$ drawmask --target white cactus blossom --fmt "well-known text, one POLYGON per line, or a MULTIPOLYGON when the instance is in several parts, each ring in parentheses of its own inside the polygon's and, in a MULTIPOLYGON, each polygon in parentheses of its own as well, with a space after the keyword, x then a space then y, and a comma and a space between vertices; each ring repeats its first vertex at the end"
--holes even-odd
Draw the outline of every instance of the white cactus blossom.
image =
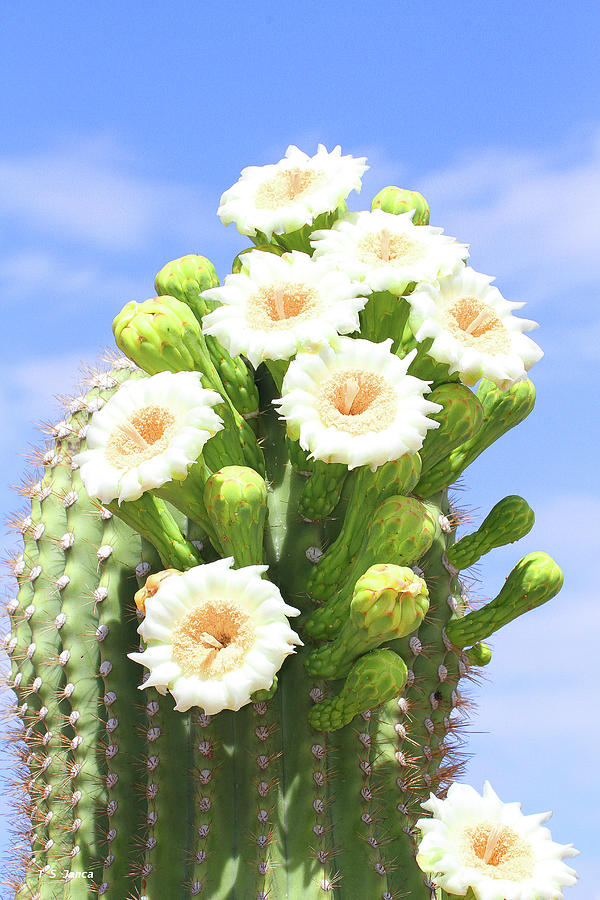
POLYGON ((298 439, 302 448, 310 451, 311 457, 331 463, 344 463, 350 469, 367 464, 372 470, 385 463, 421 449, 427 430, 439 425, 426 416, 442 408, 422 396, 429 390, 429 383, 406 374, 415 351, 401 359, 391 352, 392 339, 377 344, 366 340, 341 337, 331 346, 324 347, 319 354, 301 353, 291 362, 283 381, 281 398, 275 401, 282 418, 286 420, 288 433, 292 439, 298 439))
POLYGON ((331 229, 313 231, 310 242, 314 249, 314 258, 329 257, 353 279, 363 281, 363 289, 372 292, 388 291, 399 296, 403 295, 410 284, 431 281, 451 274, 463 266, 468 253, 468 245, 457 242, 454 238, 444 235, 442 228, 425 225, 415 226, 412 221, 414 210, 397 215, 376 209, 370 212, 349 213, 335 222, 331 229))
POLYGON ((513 310, 522 308, 525 304, 506 300, 496 286, 491 285, 492 278, 466 266, 454 275, 435 283, 419 285, 407 298, 411 307, 409 322, 417 340, 434 339, 428 354, 437 361, 447 364, 451 373, 458 373, 464 384, 473 385, 483 376, 506 388, 525 376, 530 367, 543 356, 543 352, 535 342, 522 333, 537 327, 537 322, 512 315, 513 310))
POLYGON ((234 569, 231 557, 166 577, 155 593, 146 599, 146 616, 137 629, 146 644, 146 650, 128 654, 131 659, 147 667, 151 672, 139 689, 153 686, 164 693, 167 689, 176 700, 176 710, 183 712, 194 706, 202 707, 206 714, 213 715, 225 709, 236 710, 249 703, 251 693, 261 689, 269 689, 284 660, 302 643, 290 626, 287 617, 299 615, 299 610, 285 603, 277 587, 261 576, 268 570, 266 566, 250 566, 234 569))
POLYGON ((242 272, 226 276, 224 285, 205 291, 202 297, 222 304, 203 318, 204 334, 214 335, 234 357, 242 353, 256 367, 265 360, 289 359, 300 350, 317 351, 338 334, 348 334, 360 329, 358 314, 368 300, 360 295, 361 287, 327 259, 313 261, 308 254, 296 251, 279 256, 269 252, 253 250, 242 256, 243 266, 242 272))
POLYGON ((366 158, 354 158, 350 155, 342 156, 340 145, 330 153, 319 143, 316 155, 311 157, 292 144, 287 148, 284 159, 275 164, 245 167, 238 181, 222 195, 218 214, 224 224, 235 223, 240 233, 253 237, 261 231, 269 242, 274 234, 287 234, 312 223, 319 215, 335 211, 353 190, 360 191, 363 172, 367 169, 366 158))
POLYGON ((87 434, 87 447, 74 458, 81 468, 81 477, 88 494, 104 503, 136 500, 146 491, 154 489, 172 480, 184 480, 189 467, 198 459, 206 442, 223 427, 222 419, 211 407, 223 401, 217 392, 202 388, 200 374, 193 372, 163 372, 150 377, 131 380, 123 384, 101 409, 93 414, 87 434))
POLYGON ((432 818, 420 818, 416 824, 422 834, 416 862, 443 890, 452 895, 465 896, 470 888, 477 900, 556 900, 563 897, 562 887, 576 884, 577 873, 561 860, 579 854, 571 845, 561 845, 552 841, 550 831, 542 825, 552 813, 523 815, 519 802, 503 803, 486 780, 482 796, 471 786, 455 783, 449 788, 447 799, 441 800, 433 794, 421 806, 432 814, 432 818))

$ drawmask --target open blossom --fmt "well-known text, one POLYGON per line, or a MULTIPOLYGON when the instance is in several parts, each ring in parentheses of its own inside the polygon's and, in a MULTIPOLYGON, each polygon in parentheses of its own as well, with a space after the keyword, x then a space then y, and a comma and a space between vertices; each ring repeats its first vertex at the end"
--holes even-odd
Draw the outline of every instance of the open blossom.
POLYGON ((360 295, 362 289, 328 260, 313 261, 308 254, 295 251, 280 256, 258 250, 243 254, 243 270, 239 273, 226 276, 225 285, 205 291, 202 297, 222 304, 203 318, 203 332, 218 338, 233 357, 243 353, 255 367, 267 359, 288 359, 301 350, 318 350, 338 334, 347 334, 360 329, 358 313, 368 301, 360 295))
POLYGON ((399 296, 405 292, 409 284, 435 280, 453 273, 463 265, 468 253, 468 245, 459 243, 454 238, 443 235, 443 229, 426 225, 417 226, 412 223, 413 211, 396 215, 376 209, 371 212, 361 212, 348 214, 334 223, 332 228, 313 232, 311 239, 315 258, 329 257, 352 278, 364 282, 363 289, 372 292, 388 291, 399 296))
POLYGON ((527 371, 543 354, 536 343, 522 333, 538 326, 536 322, 512 315, 512 311, 525 305, 506 300, 495 286, 490 285, 492 278, 466 267, 454 275, 437 283, 419 285, 407 299, 411 307, 409 322, 417 341, 434 340, 427 354, 439 362, 448 364, 450 373, 457 373, 465 384, 472 385, 482 377, 486 377, 502 387, 507 387, 524 377, 527 371))
POLYGON ((436 884, 452 895, 465 896, 470 888, 477 900, 556 900, 563 897, 562 887, 575 884, 577 877, 575 871, 563 862, 563 858, 578 855, 571 845, 561 845, 552 841, 550 831, 542 825, 552 814, 522 815, 520 803, 502 803, 488 782, 484 782, 483 797, 469 785, 452 784, 444 801, 432 794, 422 806, 432 814, 432 818, 420 818, 416 824, 422 834, 417 857, 418 865, 431 876, 436 884))
POLYGON ((163 693, 168 689, 176 701, 176 710, 183 712, 195 705, 209 714, 215 714, 225 709, 236 710, 249 703, 251 692, 271 687, 275 676, 285 660, 302 642, 290 626, 287 617, 299 615, 299 610, 286 604, 276 586, 262 577, 267 566, 251 566, 234 569, 232 557, 164 577, 155 592, 145 598, 145 617, 137 630, 147 645, 145 651, 128 654, 131 659, 148 668, 150 672, 141 689, 154 686, 163 693))
POLYGON ((320 214, 334 212, 353 190, 360 191, 362 176, 367 168, 366 159, 341 155, 341 148, 337 145, 330 154, 323 145, 319 143, 317 155, 310 157, 293 145, 288 146, 284 159, 277 163, 260 167, 254 166, 244 168, 238 181, 222 195, 218 214, 225 225, 235 222, 240 233, 253 237, 260 231, 269 242, 274 234, 287 234, 312 223, 320 214))
POLYGON ((369 341, 341 337, 334 346, 324 347, 319 354, 300 354, 290 364, 282 385, 282 397, 276 401, 282 418, 286 419, 288 432, 313 458, 332 463, 344 463, 350 468, 367 465, 374 469, 407 453, 414 453, 421 449, 427 430, 439 426, 426 414, 439 411, 441 406, 423 398, 430 384, 405 373, 415 353, 400 359, 391 352, 392 339, 377 344, 369 341))
POLYGON ((163 372, 148 378, 133 379, 124 383, 102 408, 93 414, 86 437, 87 449, 77 455, 76 460, 81 469, 81 477, 88 494, 104 503, 116 500, 120 502, 138 499, 146 491, 154 489, 172 480, 184 480, 189 468, 199 457, 206 442, 223 427, 222 419, 211 408, 223 401, 219 393, 202 388, 200 374, 193 372, 163 372))

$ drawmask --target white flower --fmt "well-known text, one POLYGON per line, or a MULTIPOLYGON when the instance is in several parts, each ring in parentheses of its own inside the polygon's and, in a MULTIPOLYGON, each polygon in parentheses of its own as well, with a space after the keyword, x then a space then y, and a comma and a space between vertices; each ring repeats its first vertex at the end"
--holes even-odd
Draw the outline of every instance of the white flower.
POLYGON ((288 432, 293 439, 298 439, 302 448, 311 451, 311 457, 327 462, 347 464, 349 470, 366 464, 373 469, 404 454, 417 452, 421 448, 427 429, 437 427, 437 423, 427 418, 427 413, 439 411, 441 406, 424 399, 423 394, 428 391, 429 384, 405 373, 415 353, 400 359, 391 352, 392 339, 377 344, 364 340, 339 338, 334 346, 324 347, 319 354, 300 354, 290 364, 282 385, 282 398, 274 402, 280 407, 281 418, 286 419, 288 432))
POLYGON ((274 234, 284 234, 295 231, 313 222, 320 214, 332 212, 343 202, 352 190, 360 191, 362 175, 367 168, 366 159, 341 155, 341 148, 337 145, 330 154, 323 145, 319 143, 317 155, 310 157, 293 145, 289 146, 283 159, 276 164, 261 167, 253 166, 243 169, 239 180, 222 195, 218 214, 225 225, 235 222, 239 232, 252 237, 261 231, 269 242, 274 234))
POLYGON ((250 702, 250 694, 257 690, 270 688, 285 658, 295 651, 294 646, 303 644, 290 626, 287 617, 299 615, 299 611, 285 603, 277 587, 261 577, 268 567, 255 565, 233 570, 233 558, 227 558, 166 577, 153 595, 145 599, 146 616, 137 630, 147 644, 143 652, 129 654, 129 658, 150 669, 149 677, 139 689, 154 686, 163 693, 167 688, 176 700, 176 710, 183 712, 194 706, 202 707, 207 714, 214 714, 226 709, 237 710, 250 702))
POLYGON ((464 384, 473 385, 483 376, 504 388, 525 377, 527 371, 543 354, 538 345, 521 332, 537 327, 537 323, 513 315, 511 310, 521 308, 524 304, 507 301, 495 286, 491 286, 492 278, 466 267, 453 276, 442 280, 437 284, 422 284, 406 298, 411 306, 409 322, 416 339, 420 342, 432 337, 433 342, 428 352, 429 356, 449 366, 450 373, 458 373, 464 384))
POLYGON ((331 229, 315 231, 311 236, 311 244, 315 250, 315 258, 328 255, 353 279, 363 280, 372 292, 388 291, 401 297, 411 282, 431 281, 450 274, 464 265, 464 260, 468 254, 468 245, 459 243, 453 238, 442 234, 443 229, 425 225, 417 226, 412 223, 413 211, 396 215, 376 209, 371 212, 352 213, 336 221, 331 229))
POLYGON ((197 460, 205 443, 223 427, 222 420, 211 408, 223 400, 218 393, 202 387, 200 374, 193 372, 170 373, 163 372, 153 376, 125 382, 100 410, 93 414, 86 437, 87 449, 77 455, 76 460, 81 467, 81 477, 88 494, 104 503, 117 499, 119 503, 137 499, 146 491, 159 487, 170 480, 184 480, 189 466, 197 460))
POLYGON ((233 357, 243 353, 256 368, 265 359, 288 359, 301 350, 318 350, 338 334, 347 334, 360 329, 358 314, 368 300, 359 296, 361 287, 327 260, 312 261, 308 254, 293 251, 280 256, 255 249, 242 255, 243 268, 240 273, 226 276, 225 285, 205 291, 202 297, 223 304, 203 318, 203 333, 216 336, 233 357))
POLYGON ((416 824, 423 834, 416 861, 423 871, 430 873, 436 884, 450 894, 462 896, 471 888, 477 900, 556 900, 563 897, 561 887, 575 884, 578 875, 561 860, 579 854, 571 845, 560 845, 552 841, 550 831, 542 825, 552 813, 523 816, 520 803, 502 803, 486 780, 482 797, 470 785, 451 784, 446 800, 441 800, 432 794, 422 806, 433 814, 433 818, 420 818, 416 824))

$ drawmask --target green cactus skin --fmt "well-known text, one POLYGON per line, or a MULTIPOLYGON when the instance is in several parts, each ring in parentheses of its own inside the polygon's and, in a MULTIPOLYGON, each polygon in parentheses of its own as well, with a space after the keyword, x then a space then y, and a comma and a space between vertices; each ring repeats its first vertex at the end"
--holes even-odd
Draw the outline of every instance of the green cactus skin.
POLYGON ((428 225, 430 213, 428 204, 424 197, 418 192, 399 188, 395 186, 388 186, 379 191, 372 200, 371 211, 378 208, 388 213, 399 214, 414 210, 413 225, 428 225))
POLYGON ((483 408, 483 423, 476 433, 442 460, 429 469, 414 488, 414 492, 420 497, 429 497, 455 482, 464 470, 486 449, 503 434, 523 421, 532 410, 535 402, 535 388, 530 380, 520 381, 504 392, 488 380, 482 379, 477 390, 477 396, 483 408))
MULTIPOLYGON (((392 338, 392 352, 396 353, 400 346, 400 337, 408 320, 410 309, 408 302, 403 298, 386 291, 370 293, 367 303, 359 315, 360 323, 360 337, 375 342, 380 342, 388 338, 392 338)), ((413 289, 413 285, 408 285, 406 293, 413 289)))
POLYGON ((468 568, 493 549, 518 540, 528 534, 533 526, 535 518, 534 513, 524 499, 516 495, 511 495, 501 500, 494 506, 477 531, 465 536, 451 547, 446 554, 448 562, 458 570, 468 568))
POLYGON ((332 463, 325 463, 316 459, 312 464, 312 472, 305 483, 303 491, 299 501, 299 513, 308 519, 315 520, 324 518, 332 514, 340 501, 345 482, 349 472, 345 465, 332 463))
POLYGON ((219 468, 224 458, 230 464, 246 464, 264 472, 264 461, 253 431, 234 406, 227 393, 209 354, 204 336, 199 325, 186 304, 172 297, 161 296, 138 303, 134 301, 128 302, 112 323, 117 346, 130 359, 151 375, 163 371, 198 371, 201 375, 202 387, 217 391, 225 401, 213 407, 223 420, 225 427, 208 441, 203 455, 208 465, 214 469, 219 468))
POLYGON ((430 418, 440 424, 438 428, 428 430, 419 454, 422 462, 422 475, 444 459, 456 448, 477 434, 483 421, 483 409, 476 395, 466 386, 456 383, 446 383, 438 386, 427 394, 427 399, 443 406, 439 412, 430 414, 430 418))
POLYGON ((283 255, 284 251, 283 248, 272 244, 263 244, 263 245, 246 248, 236 255, 232 264, 232 274, 239 274, 242 270, 244 263, 243 259, 244 255, 255 250, 259 250, 263 252, 269 252, 279 256, 283 255))
POLYGON ((237 567, 262 564, 263 559, 263 533, 267 508, 266 503, 267 489, 264 479, 255 471, 246 467, 230 466, 221 469, 209 477, 204 488, 204 503, 223 555, 233 556, 237 567))
POLYGON ((330 212, 325 212, 317 216, 310 225, 306 225, 295 231, 282 234, 273 234, 272 240, 268 241, 266 235, 258 230, 255 235, 249 238, 255 246, 264 249, 268 244, 280 248, 284 251, 298 250, 312 255, 313 249, 310 243, 311 232, 321 229, 328 229, 332 227, 336 220, 344 216, 348 209, 346 203, 342 202, 337 209, 330 212))
MULTIPOLYGON (((23 557, 12 562, 20 590, 9 606, 13 635, 6 640, 19 725, 15 733, 24 750, 19 787, 29 798, 31 856, 17 876, 16 897, 31 900, 164 900, 254 900, 279 898, 392 900, 401 896, 430 900, 431 886, 415 863, 415 823, 431 790, 441 795, 460 770, 457 714, 465 704, 458 683, 491 658, 483 639, 516 616, 546 601, 560 589, 563 574, 546 554, 530 554, 513 570, 495 601, 466 616, 458 570, 491 548, 522 534, 533 516, 520 497, 501 500, 478 531, 455 544, 447 487, 491 443, 524 418, 534 405, 533 385, 525 381, 504 392, 484 380, 475 394, 429 362, 423 345, 415 364, 432 373, 440 429, 428 432, 421 452, 378 467, 354 470, 312 461, 287 434, 271 402, 277 397, 287 361, 259 369, 257 379, 197 327, 209 306, 200 293, 219 282, 205 257, 189 255, 166 265, 157 276, 158 298, 126 308, 114 321, 118 344, 144 371, 201 371, 204 386, 220 391, 225 425, 181 484, 170 484, 135 501, 102 508, 87 497, 72 459, 82 446, 90 416, 126 378, 145 377, 125 359, 93 380, 89 392, 71 404, 69 415, 54 430, 40 482, 30 488, 31 510, 16 526, 23 536, 23 557), (233 554, 237 567, 266 562, 268 577, 301 613, 296 630, 312 641, 287 658, 270 689, 256 692, 242 710, 210 716, 198 709, 175 713, 171 696, 143 687, 143 672, 126 654, 140 647, 133 594, 151 572, 200 564, 199 540, 204 558, 233 554), (393 573, 406 566, 405 577, 428 588, 415 598, 398 600, 393 573), (260 410, 253 423, 266 454, 266 467, 253 429, 242 417, 260 410)), ((390 335, 399 357, 412 348, 405 299, 373 294, 361 316, 367 335, 380 340, 390 335)), ((373 203, 396 213, 415 203, 415 221, 424 221, 426 205, 415 193, 387 187, 373 203)), ((310 252, 310 230, 331 225, 342 208, 291 235, 276 236, 269 246, 274 253, 292 247, 310 252)))
POLYGON ((385 560, 400 566, 407 566, 416 563, 428 550, 440 525, 431 508, 411 497, 398 496, 389 498, 377 508, 370 520, 362 547, 348 572, 346 582, 323 606, 316 609, 304 623, 305 632, 313 639, 332 640, 336 637, 347 615, 356 581, 370 566, 385 560))
POLYGON ((383 644, 402 637, 417 629, 429 606, 427 587, 414 596, 407 587, 418 582, 412 569, 386 564, 371 566, 356 582, 348 616, 336 640, 311 652, 305 662, 307 673, 320 678, 340 678, 346 676, 356 659, 383 644))
POLYGON ((325 601, 336 588, 345 580, 349 566, 353 563, 361 547, 371 516, 383 500, 398 494, 409 494, 419 479, 421 468, 420 454, 402 456, 399 460, 386 463, 372 472, 369 467, 361 467, 352 473, 349 479, 352 485, 341 530, 336 540, 325 552, 309 576, 306 588, 309 595, 316 601, 325 601))
POLYGON ((145 492, 138 500, 125 502, 118 504, 115 500, 106 505, 109 511, 120 518, 154 545, 160 556, 164 568, 175 568, 183 570, 199 564, 202 560, 196 547, 184 538, 176 521, 164 501, 145 492))
POLYGON ((340 691, 336 696, 313 707, 309 716, 309 721, 312 727, 319 731, 335 731, 350 723, 354 717, 364 709, 377 705, 399 695, 406 681, 407 673, 406 665, 399 655, 389 650, 373 650, 358 659, 351 668, 340 691))
POLYGON ((470 612, 466 616, 451 621, 446 628, 447 637, 456 647, 464 647, 481 641, 522 614, 543 604, 556 595, 562 587, 563 573, 551 557, 542 552, 535 552, 527 555, 514 567, 496 598, 480 609, 470 612))
MULTIPOLYGON (((167 263, 158 273, 155 279, 155 288, 159 296, 164 295, 174 297, 188 305, 201 326, 203 316, 212 310, 216 304, 201 297, 202 292, 217 286, 219 282, 215 268, 207 258, 196 254, 190 254, 167 263)), ((258 409, 258 392, 252 375, 241 357, 232 358, 217 340, 211 336, 205 336, 206 346, 227 393, 237 411, 246 417, 256 417, 258 409)), ((267 248, 275 252, 274 248, 267 248)))
POLYGON ((491 650, 488 644, 484 642, 480 642, 465 651, 467 657, 471 665, 482 667, 489 664, 491 660, 491 650))

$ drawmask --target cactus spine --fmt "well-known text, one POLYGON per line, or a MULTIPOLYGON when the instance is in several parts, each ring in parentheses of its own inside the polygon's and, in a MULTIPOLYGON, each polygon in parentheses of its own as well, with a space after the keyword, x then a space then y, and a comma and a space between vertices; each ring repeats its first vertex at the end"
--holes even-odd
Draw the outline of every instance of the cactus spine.
MULTIPOLYGON (((410 372, 429 373, 430 430, 398 457, 372 466, 325 461, 292 426, 286 432, 271 401, 279 397, 289 361, 274 357, 256 372, 202 330, 202 317, 215 308, 202 294, 219 283, 213 265, 203 257, 189 254, 164 266, 156 277, 157 298, 126 305, 113 322, 117 344, 126 357, 95 377, 57 428, 31 499, 31 514, 19 523, 24 555, 13 563, 19 591, 9 606, 13 629, 7 645, 18 720, 16 743, 26 748, 20 786, 29 798, 31 852, 14 894, 20 898, 206 898, 212 900, 283 898, 389 900, 403 896, 429 900, 432 885, 415 863, 420 804, 432 791, 441 796, 460 768, 455 734, 462 701, 458 683, 490 659, 486 638, 518 616, 554 596, 563 581, 558 566, 543 553, 531 554, 516 565, 495 601, 465 615, 460 573, 486 553, 529 532, 534 514, 520 496, 501 499, 476 532, 455 542, 456 519, 447 489, 476 457, 532 411, 535 390, 528 379, 502 390, 484 377, 475 393, 429 354, 431 340, 413 353, 410 372), (233 557, 233 572, 254 566, 300 614, 298 630, 303 643, 242 707, 209 714, 198 705, 179 713, 159 679, 143 684, 139 668, 126 654, 147 648, 135 628, 175 579, 168 569, 183 573, 221 558, 233 557), (100 503, 87 495, 78 463, 92 418, 125 382, 161 372, 198 372, 204 388, 219 392, 222 426, 181 475, 130 499, 100 503)), ((390 343, 396 365, 417 343, 407 323, 414 281, 407 279, 402 294, 373 289, 361 316, 361 339, 390 343)), ((297 248, 312 253, 311 232, 331 228, 346 212, 340 199, 308 225, 268 237, 258 226, 250 239, 269 254, 297 248)), ((421 194, 389 187, 377 194, 372 208, 416 226, 427 230, 430 210, 421 194)), ((362 384, 351 370, 341 390, 341 414, 355 423, 363 413, 352 408, 362 384)), ((214 659, 230 644, 214 629, 199 636, 214 659)), ((381 244, 389 260, 394 241, 386 231, 381 244)), ((237 275, 244 272, 244 252, 233 263, 237 275)), ((376 440, 383 425, 372 423, 376 440)))

